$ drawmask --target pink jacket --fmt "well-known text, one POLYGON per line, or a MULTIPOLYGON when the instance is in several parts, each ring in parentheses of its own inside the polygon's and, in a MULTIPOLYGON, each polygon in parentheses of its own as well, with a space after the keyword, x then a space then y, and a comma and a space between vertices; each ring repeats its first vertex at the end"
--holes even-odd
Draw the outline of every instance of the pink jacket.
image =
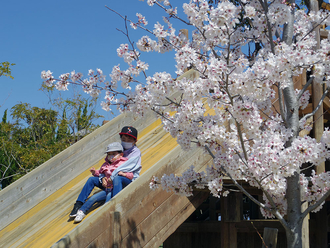
MULTIPOLYGON (((108 179, 111 176, 113 171, 122 164, 128 160, 128 158, 124 157, 122 157, 116 160, 115 162, 111 163, 110 162, 106 156, 105 161, 99 170, 95 170, 94 176, 98 177, 100 174, 104 174, 108 179)), ((133 173, 131 172, 126 172, 126 177, 131 180, 132 180, 133 176, 133 173)))

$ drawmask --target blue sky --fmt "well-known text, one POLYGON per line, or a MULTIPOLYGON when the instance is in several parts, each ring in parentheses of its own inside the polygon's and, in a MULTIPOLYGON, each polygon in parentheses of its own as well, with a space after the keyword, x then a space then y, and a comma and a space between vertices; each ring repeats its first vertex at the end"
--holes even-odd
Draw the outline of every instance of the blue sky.
MULTIPOLYGON (((0 12, 1 31, 0 48, 0 62, 8 61, 17 64, 11 68, 14 80, 6 77, 0 77, 0 119, 5 109, 9 109, 18 103, 23 102, 42 108, 50 108, 46 95, 39 89, 42 83, 40 76, 42 70, 51 70, 57 78, 62 73, 70 72, 73 70, 81 72, 86 76, 89 69, 100 68, 108 76, 111 72, 113 66, 119 64, 124 66, 124 62, 117 55, 116 50, 121 43, 127 43, 126 37, 115 29, 124 29, 124 21, 118 16, 107 9, 105 5, 111 8, 133 20, 137 20, 136 13, 140 13, 146 17, 149 23, 147 27, 153 30, 153 24, 157 21, 162 22, 163 11, 156 7, 149 7, 146 2, 135 0, 116 1, 112 0, 58 0, 54 1, 46 0, 13 0, 2 2, 0 12)), ((140 58, 150 64, 149 74, 158 71, 166 71, 175 76, 174 52, 165 55, 153 53, 144 55, 140 58)), ((146 33, 141 30, 134 30, 130 28, 129 31, 135 41, 146 33)), ((182 13, 182 4, 189 1, 181 0, 170 1, 178 6, 178 10, 182 13)), ((112 115, 98 108, 98 112, 108 120, 114 117, 112 115)), ((178 28, 185 28, 177 20, 178 28)))

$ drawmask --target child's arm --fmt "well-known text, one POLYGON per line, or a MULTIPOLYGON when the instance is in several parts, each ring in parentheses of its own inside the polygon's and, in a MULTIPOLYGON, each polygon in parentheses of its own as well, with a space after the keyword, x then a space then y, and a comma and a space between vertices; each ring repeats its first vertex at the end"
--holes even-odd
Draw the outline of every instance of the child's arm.
POLYGON ((100 170, 95 170, 95 169, 93 166, 90 170, 92 174, 92 175, 97 177, 101 175, 100 170), (94 172, 95 173, 92 172, 93 170, 94 172))
POLYGON ((133 173, 131 172, 123 172, 122 171, 118 172, 119 177, 120 176, 123 176, 131 180, 133 179, 133 173))
POLYGON ((137 177, 138 177, 139 174, 141 169, 140 158, 141 157, 134 157, 132 158, 131 158, 124 163, 122 164, 112 172, 111 179, 113 179, 120 171, 123 172, 128 173, 128 172, 133 174, 132 180, 137 177), (137 175, 137 176, 134 175, 138 174, 137 175))

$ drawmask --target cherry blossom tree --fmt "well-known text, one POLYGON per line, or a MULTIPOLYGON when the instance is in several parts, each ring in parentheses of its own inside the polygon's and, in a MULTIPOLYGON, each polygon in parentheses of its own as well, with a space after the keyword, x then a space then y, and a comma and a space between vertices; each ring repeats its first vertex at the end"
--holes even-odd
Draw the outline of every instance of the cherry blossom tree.
POLYGON ((151 108, 162 120, 164 129, 174 137, 184 150, 188 150, 194 145, 198 145, 213 157, 214 164, 204 172, 196 172, 193 166, 180 176, 165 175, 160 179, 154 178, 150 185, 154 188, 160 185, 165 189, 187 196, 191 195, 194 187, 202 188, 207 187, 214 196, 226 196, 229 192, 224 185, 224 181, 227 177, 248 197, 259 206, 263 215, 267 218, 277 218, 283 226, 286 232, 288 247, 302 247, 302 223, 307 214, 321 209, 326 199, 330 194, 330 172, 305 174, 303 166, 307 164, 317 166, 330 157, 330 130, 325 129, 320 142, 309 136, 299 136, 300 130, 311 128, 306 120, 313 115, 317 109, 305 116, 299 116, 299 110, 306 107, 310 95, 306 89, 312 82, 324 85, 325 91, 318 105, 320 106, 329 89, 330 81, 330 45, 329 38, 317 43, 317 28, 322 24, 330 24, 329 13, 320 11, 307 11, 290 0, 259 0, 217 1, 211 4, 204 0, 193 0, 182 5, 186 18, 179 17, 177 10, 168 0, 147 0, 148 6, 161 8, 166 12, 162 23, 155 23, 152 29, 148 29, 148 22, 142 14, 137 14, 137 21, 124 18, 127 25, 124 33, 128 39, 128 44, 121 44, 117 50, 118 56, 123 58, 127 65, 124 69, 118 65, 114 66, 108 82, 101 69, 90 70, 87 77, 75 72, 62 74, 57 80, 50 71, 43 71, 41 75, 47 85, 54 86, 59 90, 67 90, 69 84, 80 84, 86 93, 95 96, 105 91, 105 100, 101 106, 108 111, 116 105, 122 111, 131 111, 142 117, 151 108), (182 75, 188 68, 197 71, 198 77, 191 79, 173 79, 168 72, 158 72, 153 75, 147 75, 148 64, 141 60, 143 52, 162 52, 175 51, 176 73, 182 75), (238 181, 243 181, 263 191, 263 200, 259 201, 249 194, 238 181), (187 25, 192 32, 190 40, 172 25, 174 18, 187 25), (294 89, 293 78, 306 72, 310 75, 306 84, 302 89, 294 89), (142 29, 145 34, 135 44, 128 34, 129 27, 142 29), (274 108, 273 103, 278 94, 279 109, 274 108), (132 93, 118 88, 121 84, 122 89, 135 89, 132 93), (309 204, 304 211, 301 207, 302 203, 309 204), (206 114, 209 109, 213 109, 212 114, 206 114))

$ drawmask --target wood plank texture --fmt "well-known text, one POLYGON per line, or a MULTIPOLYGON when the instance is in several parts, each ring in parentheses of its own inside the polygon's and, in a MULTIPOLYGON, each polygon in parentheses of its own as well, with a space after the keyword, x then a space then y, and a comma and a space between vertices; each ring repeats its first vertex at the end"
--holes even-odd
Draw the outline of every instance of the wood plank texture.
MULTIPOLYGON (((6 244, 16 246, 35 245, 36 237, 40 237, 37 242, 44 242, 48 244, 48 247, 62 237, 76 226, 70 222, 69 223, 68 216, 70 210, 86 180, 90 175, 89 171, 88 171, 91 166, 90 164, 85 171, 53 194, 35 206, 5 228, 0 231, 0 239, 6 242, 6 244)), ((141 149, 143 154, 142 161, 147 160, 149 164, 143 163, 144 169, 148 169, 144 167, 150 167, 155 160, 159 160, 172 148, 177 146, 174 139, 170 142, 173 145, 168 145, 167 141, 163 142, 158 142, 162 139, 155 139, 150 142, 150 139, 146 139, 142 136, 139 141, 143 144, 145 142, 149 143, 149 145, 154 147, 151 149, 141 149), (158 156, 155 156, 154 152, 157 152, 158 156)), ((162 131, 152 128, 149 133, 144 134, 154 136, 155 134, 161 136, 165 141, 171 136, 162 131)), ((103 163, 103 159, 94 166, 99 167, 103 163)), ((157 129, 161 129, 159 125, 157 129)))
POLYGON ((122 126, 130 124, 141 130, 147 127, 147 123, 151 123, 157 121, 151 112, 143 121, 134 121, 133 118, 126 115, 122 115, 116 118, 57 155, 52 158, 34 170, 7 187, 0 192, 0 207, 1 211, 0 222, 0 230, 35 206, 68 183, 100 160, 104 155, 104 150, 107 144, 114 141, 118 141, 119 137, 118 134, 122 126))
MULTIPOLYGON (((121 218, 120 225, 122 241, 121 247, 154 247, 155 244, 163 242, 196 208, 199 203, 198 201, 205 199, 208 194, 207 192, 198 192, 199 195, 195 198, 191 199, 158 189, 154 191, 150 190, 149 185, 150 180, 154 174, 159 177, 165 173, 171 173, 175 172, 180 173, 189 167, 192 163, 196 164, 197 170, 204 169, 210 161, 210 157, 205 156, 201 150, 197 148, 187 153, 182 152, 178 146, 167 154, 152 167, 148 170, 138 179, 123 190, 122 193, 113 198, 110 202, 90 215, 78 226, 56 244, 52 247, 69 247, 65 245, 70 243, 70 247, 81 247, 81 237, 89 237, 85 240, 95 241, 101 239, 105 236, 101 233, 97 234, 92 230, 101 225, 105 231, 109 225, 102 219, 102 215, 108 212, 117 211, 121 213, 121 218), (97 226, 91 224, 95 222, 97 226)), ((111 247, 111 243, 106 247, 111 247)))
POLYGON ((278 229, 274 228, 264 228, 264 232, 263 237, 264 242, 262 246, 262 248, 275 247, 277 247, 277 241, 278 229))
MULTIPOLYGON (((153 175, 160 177, 165 173, 181 173, 193 164, 202 171, 212 159, 207 155, 198 147, 187 153, 183 152, 172 137, 163 130, 160 121, 156 119, 154 113, 149 113, 142 119, 136 119, 128 115, 122 115, 109 122, 64 151, 54 157, 0 192, 0 207, 1 211, 0 222, 0 247, 50 247, 53 243, 55 247, 109 247, 113 245, 130 244, 134 247, 142 245, 152 247, 166 238, 184 221, 208 193, 204 192, 197 192, 193 198, 182 197, 161 190, 151 191, 149 187, 149 183, 153 175), (128 186, 109 203, 91 212, 79 225, 73 224, 68 215, 82 187, 89 176, 89 167, 100 167, 104 158, 104 150, 107 144, 114 141, 119 141, 119 130, 126 125, 132 125, 140 131, 137 144, 142 153, 142 176, 128 186), (114 213, 118 213, 120 223, 113 229, 114 213), (162 223, 157 229, 153 227, 159 222, 159 218, 163 218, 162 223), (120 243, 113 240, 113 230, 116 234, 116 240, 121 239, 120 243)), ((196 77, 195 72, 186 72, 187 76, 196 77)))

